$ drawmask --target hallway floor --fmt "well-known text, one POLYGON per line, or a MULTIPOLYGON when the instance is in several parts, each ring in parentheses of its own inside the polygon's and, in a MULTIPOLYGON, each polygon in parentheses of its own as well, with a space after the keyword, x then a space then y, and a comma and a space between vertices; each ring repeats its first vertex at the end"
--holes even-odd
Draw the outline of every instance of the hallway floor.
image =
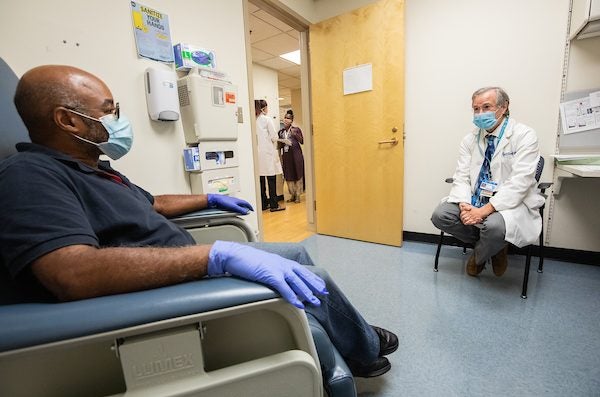
POLYGON ((459 247, 443 247, 440 259, 439 274, 432 271, 436 245, 406 241, 402 248, 392 247, 314 234, 302 242, 318 265, 328 270, 353 303, 370 323, 388 328, 399 335, 400 349, 390 356, 392 370, 382 377, 356 380, 360 396, 600 396, 600 266, 582 265, 550 260, 545 261, 543 274, 536 273, 537 257, 533 259, 527 300, 520 299, 524 260, 523 256, 509 256, 509 268, 503 277, 497 279, 488 268, 477 278, 467 276, 463 268, 467 259, 459 247))

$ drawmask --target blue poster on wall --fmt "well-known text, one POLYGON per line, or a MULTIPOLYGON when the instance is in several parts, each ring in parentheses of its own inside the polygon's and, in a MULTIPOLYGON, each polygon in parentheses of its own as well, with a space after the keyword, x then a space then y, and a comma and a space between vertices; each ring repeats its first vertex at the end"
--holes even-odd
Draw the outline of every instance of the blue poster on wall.
POLYGON ((150 8, 133 1, 131 1, 131 6, 132 18, 137 49, 139 56, 155 60, 166 62, 173 62, 173 53, 169 26, 168 15, 150 8))

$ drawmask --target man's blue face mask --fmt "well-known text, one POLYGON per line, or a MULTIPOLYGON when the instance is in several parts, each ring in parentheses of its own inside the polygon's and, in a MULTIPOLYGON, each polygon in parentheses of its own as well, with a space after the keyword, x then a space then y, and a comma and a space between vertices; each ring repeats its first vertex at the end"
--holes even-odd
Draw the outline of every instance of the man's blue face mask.
POLYGON ((482 112, 484 113, 475 114, 473 117, 473 122, 478 128, 485 129, 489 129, 493 127, 497 122, 494 111, 482 112))
POLYGON ((118 118, 115 115, 111 114, 103 116, 97 119, 71 109, 67 109, 69 111, 94 121, 100 122, 108 133, 109 137, 106 142, 98 143, 91 141, 74 134, 71 135, 85 142, 96 146, 106 155, 111 159, 116 160, 122 157, 130 151, 133 141, 133 132, 129 121, 127 117, 121 114, 120 114, 118 118))

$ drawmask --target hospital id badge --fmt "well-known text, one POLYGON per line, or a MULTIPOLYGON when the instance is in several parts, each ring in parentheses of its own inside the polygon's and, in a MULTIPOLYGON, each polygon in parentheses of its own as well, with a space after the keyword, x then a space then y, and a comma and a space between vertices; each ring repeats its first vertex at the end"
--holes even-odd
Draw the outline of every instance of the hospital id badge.
POLYGON ((492 181, 482 181, 480 185, 480 194, 483 196, 488 197, 492 197, 497 188, 497 183, 496 183, 492 181))

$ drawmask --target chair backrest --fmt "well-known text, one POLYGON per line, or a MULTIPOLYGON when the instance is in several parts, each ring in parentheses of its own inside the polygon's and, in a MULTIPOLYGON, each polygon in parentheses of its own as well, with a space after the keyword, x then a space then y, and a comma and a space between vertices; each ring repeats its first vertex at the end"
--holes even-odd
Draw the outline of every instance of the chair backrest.
POLYGON ((538 162, 536 170, 535 177, 536 182, 539 182, 544 166, 545 161, 543 157, 541 155, 540 158, 538 162))
POLYGON ((16 153, 15 144, 19 142, 30 142, 28 132, 13 103, 13 99, 17 84, 19 79, 7 63, 0 57, 0 161, 12 154, 16 153))

